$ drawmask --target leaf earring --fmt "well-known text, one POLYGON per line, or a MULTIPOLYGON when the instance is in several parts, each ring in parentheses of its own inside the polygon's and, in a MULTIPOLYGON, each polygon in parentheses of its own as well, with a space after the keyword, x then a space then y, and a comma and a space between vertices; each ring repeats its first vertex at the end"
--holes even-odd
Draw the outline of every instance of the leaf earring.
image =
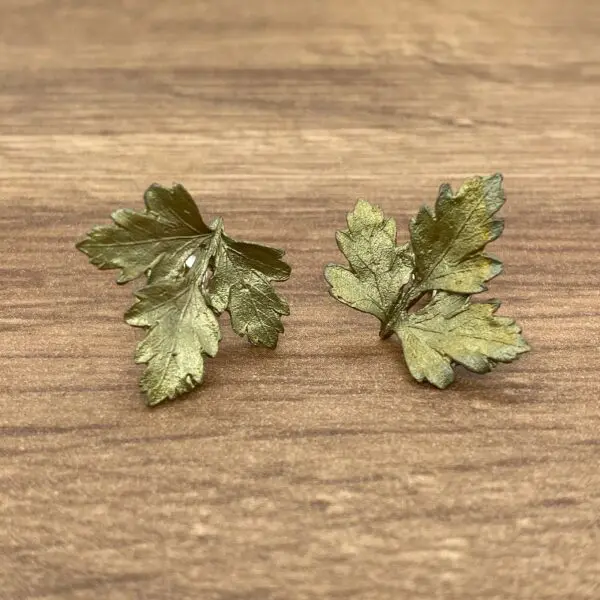
POLYGON ((477 373, 486 373, 499 362, 510 362, 530 349, 520 333, 522 329, 511 319, 494 315, 501 303, 496 300, 473 304, 469 296, 486 290, 485 282, 502 272, 502 262, 483 253, 486 244, 498 238, 503 230, 503 220, 494 217, 505 201, 501 174, 467 179, 455 195, 448 184, 441 185, 434 211, 424 206, 410 222, 410 242, 399 246, 396 242, 396 224, 392 218, 385 218, 381 210, 361 199, 348 217, 348 229, 336 232, 338 247, 348 260, 350 268, 329 264, 324 272, 333 297, 354 309, 374 315, 381 321, 380 337, 386 338, 395 333, 401 341, 406 362, 413 377, 420 382, 425 380, 442 389, 454 381, 454 365, 460 364, 477 373), (422 298, 429 300, 421 309, 413 309, 422 298))
POLYGON ((214 357, 217 352, 221 334, 217 317, 226 310, 230 313, 232 329, 240 336, 245 336, 252 344, 275 348, 283 328, 281 317, 289 314, 288 304, 273 288, 271 281, 286 281, 292 270, 282 259, 284 251, 253 243, 234 240, 224 233, 222 218, 217 218, 208 225, 204 222, 193 199, 183 186, 178 184, 169 190, 154 183, 144 194, 145 211, 119 210, 111 214, 115 225, 96 227, 76 247, 89 256, 91 263, 101 269, 122 269, 117 283, 126 283, 142 276, 147 277, 146 285, 136 292, 137 301, 124 315, 128 324, 148 330, 145 339, 138 344, 135 361, 147 365, 140 383, 147 396, 147 404, 152 406, 190 391, 202 382, 204 371, 204 355, 214 357))

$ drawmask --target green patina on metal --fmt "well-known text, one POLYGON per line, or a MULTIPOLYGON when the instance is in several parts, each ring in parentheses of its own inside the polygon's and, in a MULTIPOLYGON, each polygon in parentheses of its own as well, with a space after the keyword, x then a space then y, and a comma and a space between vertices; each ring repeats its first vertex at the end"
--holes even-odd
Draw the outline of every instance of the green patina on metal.
POLYGON ((454 381, 454 365, 460 364, 477 373, 486 373, 499 362, 510 362, 530 349, 520 334, 521 330, 512 319, 494 315, 500 304, 497 300, 472 304, 470 296, 486 290, 486 283, 502 271, 502 262, 484 253, 485 246, 499 237, 503 230, 503 221, 495 216, 505 201, 501 175, 468 178, 455 194, 448 183, 441 185, 434 210, 423 206, 410 223, 410 242, 399 246, 396 241, 396 225, 393 219, 385 217, 380 209, 360 199, 353 212, 347 214, 348 229, 337 232, 336 239, 340 250, 348 260, 349 266, 327 265, 325 275, 332 296, 355 309, 374 315, 381 321, 381 338, 396 334, 401 341, 409 371, 419 381, 425 380, 443 389, 454 381), (420 308, 414 307, 424 299, 429 301, 420 308))
POLYGON ((273 288, 272 282, 288 280, 291 267, 282 260, 283 250, 232 239, 224 233, 222 219, 218 218, 208 225, 203 220, 194 201, 182 185, 177 184, 170 189, 154 184, 144 194, 146 211, 118 210, 112 216, 115 225, 95 227, 76 247, 89 256, 90 262, 101 269, 121 269, 118 283, 125 283, 143 276, 147 278, 146 285, 136 292, 137 302, 126 312, 125 319, 130 325, 147 328, 147 335, 137 347, 136 362, 147 364, 140 385, 147 395, 147 404, 152 406, 185 393, 202 383, 204 372, 204 355, 215 357, 221 335, 217 317, 225 311, 229 311, 233 330, 254 344, 274 348, 283 329, 281 317, 289 314, 288 304, 273 288))

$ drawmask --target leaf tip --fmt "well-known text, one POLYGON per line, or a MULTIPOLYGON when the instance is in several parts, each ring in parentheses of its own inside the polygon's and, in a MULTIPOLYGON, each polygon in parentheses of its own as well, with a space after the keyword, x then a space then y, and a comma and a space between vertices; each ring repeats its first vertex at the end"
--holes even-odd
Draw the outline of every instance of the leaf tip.
POLYGON ((80 240, 75 243, 75 248, 85 254, 88 255, 86 248, 87 243, 89 242, 89 238, 87 237, 81 240, 80 240))
POLYGON ((505 226, 505 222, 503 218, 495 218, 490 225, 491 233, 491 237, 490 241, 494 241, 502 235, 505 226))
POLYGON ((363 198, 359 198, 356 203, 352 212, 348 213, 347 218, 347 223, 351 230, 361 225, 367 224, 371 224, 375 221, 380 221, 384 218, 382 209, 377 205, 371 203, 363 198))
POLYGON ((331 281, 332 274, 335 268, 339 266, 333 263, 327 263, 324 268, 323 270, 324 278, 329 285, 333 285, 331 281))
POLYGON ((363 209, 368 208, 372 206, 369 201, 362 197, 358 197, 356 201, 354 209, 355 211, 358 209, 363 209))
POLYGON ((504 266, 502 261, 496 257, 488 254, 487 257, 490 262, 490 268, 488 281, 496 277, 502 273, 504 269, 504 266))
POLYGON ((152 193, 154 191, 163 190, 167 189, 162 185, 157 182, 152 182, 146 189, 144 193, 144 195, 148 193, 152 193))
POLYGON ((158 397, 151 396, 149 392, 145 392, 145 403, 147 407, 152 408, 153 408, 165 401, 167 398, 156 396, 158 397))
MULTIPOLYGON (((281 279, 278 279, 278 281, 287 281, 290 277, 292 272, 292 268, 290 264, 284 261, 281 261, 281 279)), ((281 258, 285 255, 285 251, 281 249, 280 253, 279 258, 281 258)))
POLYGON ((279 339, 278 341, 278 336, 274 339, 268 339, 263 341, 260 345, 262 345, 267 348, 272 350, 276 349, 279 339))
POLYGON ((436 379, 430 382, 435 387, 438 389, 443 390, 449 387, 455 380, 454 371, 452 375, 452 376, 445 379, 438 380, 436 379))
POLYGON ((155 199, 157 195, 161 194, 165 194, 171 195, 171 190, 158 183, 154 182, 147 187, 143 194, 143 198, 145 206, 148 211, 152 211, 152 206, 155 199))
POLYGON ((451 183, 446 182, 442 183, 439 187, 438 194, 438 198, 452 198, 454 194, 453 190, 450 184, 451 183))

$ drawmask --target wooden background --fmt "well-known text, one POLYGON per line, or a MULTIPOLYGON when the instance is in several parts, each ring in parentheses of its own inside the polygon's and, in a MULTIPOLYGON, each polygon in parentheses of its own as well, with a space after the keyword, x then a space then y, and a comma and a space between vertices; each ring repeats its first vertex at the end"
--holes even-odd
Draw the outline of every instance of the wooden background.
POLYGON ((600 599, 600 268, 600 3, 587 0, 364 0, 180 0, 173 2, 130 0, 0 0, 0 412, 1 434, 0 598, 5 599, 213 600, 600 599), (376 202, 396 217, 401 235, 421 202, 433 202, 439 183, 497 171, 506 174, 506 233, 492 248, 507 266, 489 292, 505 301, 500 313, 517 317, 535 351, 483 378, 461 372, 455 385, 444 392, 411 381, 397 344, 378 340, 378 323, 329 299, 321 266, 339 258, 333 235, 359 195, 376 202), (221 214, 231 235, 287 247, 294 277, 281 287, 293 309, 277 352, 252 348, 228 331, 200 392, 150 411, 136 388, 141 369, 131 360, 140 332, 123 324, 122 314, 131 302, 132 286, 116 287, 114 272, 97 272, 73 243, 118 207, 141 208, 141 193, 151 182, 186 184, 208 218, 221 214))

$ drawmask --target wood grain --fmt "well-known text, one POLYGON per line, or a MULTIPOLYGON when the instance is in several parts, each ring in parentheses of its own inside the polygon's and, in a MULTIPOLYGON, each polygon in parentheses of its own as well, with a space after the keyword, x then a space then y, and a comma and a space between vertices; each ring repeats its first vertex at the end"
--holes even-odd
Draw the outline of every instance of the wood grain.
POLYGON ((583 0, 453 0, 301 0, 142 1, 2 0, 0 7, 0 395, 1 450, 0 595, 2 599, 216 600, 403 599, 596 599, 600 597, 600 309, 600 151, 600 3, 583 0), (376 202, 397 218, 401 233, 420 204, 433 201, 439 183, 497 171, 506 174, 506 233, 493 247, 507 268, 489 292, 503 300, 502 314, 517 317, 535 351, 483 378, 461 372, 455 385, 444 392, 411 381, 396 343, 378 341, 376 321, 337 304, 327 294, 321 266, 338 258, 333 234, 359 195, 376 202), (114 285, 114 273, 98 273, 72 245, 117 207, 141 207, 141 193, 153 181, 170 184, 174 179, 187 185, 208 216, 221 215, 233 236, 286 247, 295 272, 283 287, 293 309, 277 352, 252 348, 228 332, 202 389, 183 400, 148 411, 143 405, 132 355, 139 333, 121 322, 133 289, 114 285))

